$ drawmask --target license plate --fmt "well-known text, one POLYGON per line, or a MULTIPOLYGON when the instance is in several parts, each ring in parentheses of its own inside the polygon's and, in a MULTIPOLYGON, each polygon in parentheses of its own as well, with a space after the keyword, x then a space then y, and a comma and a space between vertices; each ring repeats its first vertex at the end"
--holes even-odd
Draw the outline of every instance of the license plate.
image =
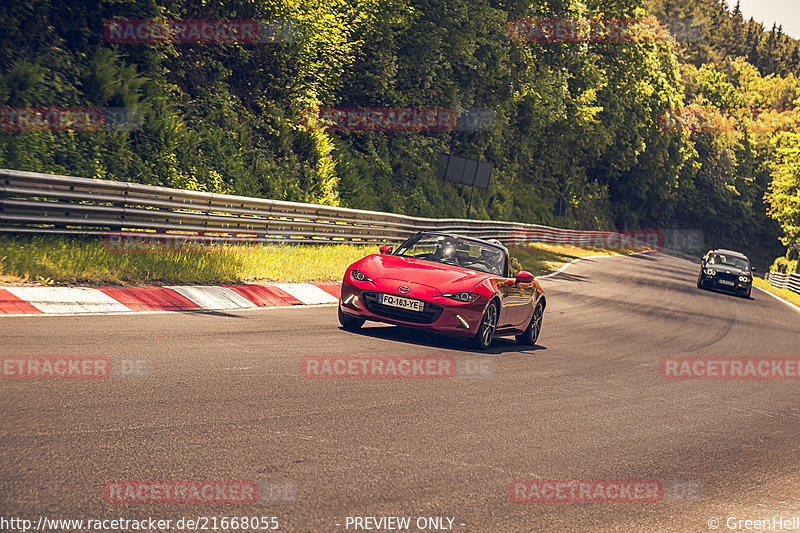
POLYGON ((724 280, 719 280, 719 283, 723 285, 727 285, 732 286, 736 284, 732 281, 724 280))
POLYGON ((424 302, 387 294, 380 294, 378 300, 379 303, 384 305, 421 312, 424 310, 424 302))

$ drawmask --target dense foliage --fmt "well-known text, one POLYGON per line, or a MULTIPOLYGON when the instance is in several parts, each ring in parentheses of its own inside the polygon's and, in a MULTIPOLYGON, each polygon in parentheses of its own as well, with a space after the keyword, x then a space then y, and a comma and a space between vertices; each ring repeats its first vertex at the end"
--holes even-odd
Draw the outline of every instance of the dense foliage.
POLYGON ((126 108, 143 116, 142 126, 131 131, 0 133, 0 167, 92 177, 430 216, 464 217, 470 190, 436 179, 439 155, 446 152, 495 162, 490 190, 476 192, 472 216, 583 228, 701 228, 709 246, 733 246, 749 253, 763 266, 779 254, 800 237, 800 142, 797 131, 774 134, 667 132, 658 125, 661 111, 693 104, 723 108, 747 106, 786 109, 800 104, 798 43, 774 27, 769 31, 717 0, 543 0, 526 4, 487 0, 241 0, 189 3, 161 0, 134 2, 102 0, 63 3, 50 0, 11 0, 0 15, 0 107, 87 106, 126 108), (489 108, 497 119, 490 131, 410 132, 340 132, 308 130, 301 121, 302 110, 316 106, 489 108), (103 22, 113 18, 150 19, 253 19, 289 22, 294 38, 251 44, 111 44, 104 39, 103 22), (518 43, 509 38, 509 20, 524 18, 639 18, 651 13, 664 22, 676 38, 617 43, 518 43))

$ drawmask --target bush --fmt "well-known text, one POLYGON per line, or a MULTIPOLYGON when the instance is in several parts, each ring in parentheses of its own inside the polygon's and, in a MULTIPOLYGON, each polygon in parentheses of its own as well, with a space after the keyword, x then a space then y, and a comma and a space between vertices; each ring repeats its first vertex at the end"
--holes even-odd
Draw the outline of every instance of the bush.
POLYGON ((790 260, 786 257, 778 257, 772 265, 770 269, 773 272, 779 272, 783 273, 790 272, 798 272, 798 260, 790 260))

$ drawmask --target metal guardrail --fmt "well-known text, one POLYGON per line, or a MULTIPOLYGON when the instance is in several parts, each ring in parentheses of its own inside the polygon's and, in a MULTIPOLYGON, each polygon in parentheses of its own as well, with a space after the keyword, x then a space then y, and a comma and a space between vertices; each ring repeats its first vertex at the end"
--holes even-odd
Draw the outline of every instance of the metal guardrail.
POLYGON ((110 231, 126 230, 246 236, 265 242, 332 243, 376 244, 388 242, 401 242, 417 231, 434 229, 482 238, 496 238, 507 242, 521 231, 552 228, 530 224, 473 220, 420 218, 387 213, 184 190, 121 182, 0 169, 0 231, 10 232, 102 235, 110 231))
POLYGON ((575 243, 598 238, 619 236, 618 232, 570 230, 531 224, 478 220, 424 218, 345 208, 167 188, 130 183, 0 169, 0 232, 99 235, 128 231, 149 232, 153 234, 186 234, 243 237, 261 242, 378 244, 404 241, 409 236, 421 230, 437 230, 486 239, 493 238, 510 245, 530 241, 530 234, 549 242, 575 243))
POLYGON ((771 285, 776 288, 788 289, 799 294, 800 294, 800 274, 796 273, 768 272, 766 278, 771 285))

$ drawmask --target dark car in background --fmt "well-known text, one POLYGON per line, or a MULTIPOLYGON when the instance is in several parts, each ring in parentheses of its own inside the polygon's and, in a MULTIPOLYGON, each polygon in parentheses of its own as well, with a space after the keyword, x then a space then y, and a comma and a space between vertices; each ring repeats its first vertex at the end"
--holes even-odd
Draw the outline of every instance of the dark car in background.
POLYGON ((752 283, 754 270, 751 266, 748 258, 743 253, 722 249, 716 249, 708 252, 702 259, 700 271, 697 281, 697 287, 703 289, 713 289, 736 293, 739 297, 750 298, 752 283))

